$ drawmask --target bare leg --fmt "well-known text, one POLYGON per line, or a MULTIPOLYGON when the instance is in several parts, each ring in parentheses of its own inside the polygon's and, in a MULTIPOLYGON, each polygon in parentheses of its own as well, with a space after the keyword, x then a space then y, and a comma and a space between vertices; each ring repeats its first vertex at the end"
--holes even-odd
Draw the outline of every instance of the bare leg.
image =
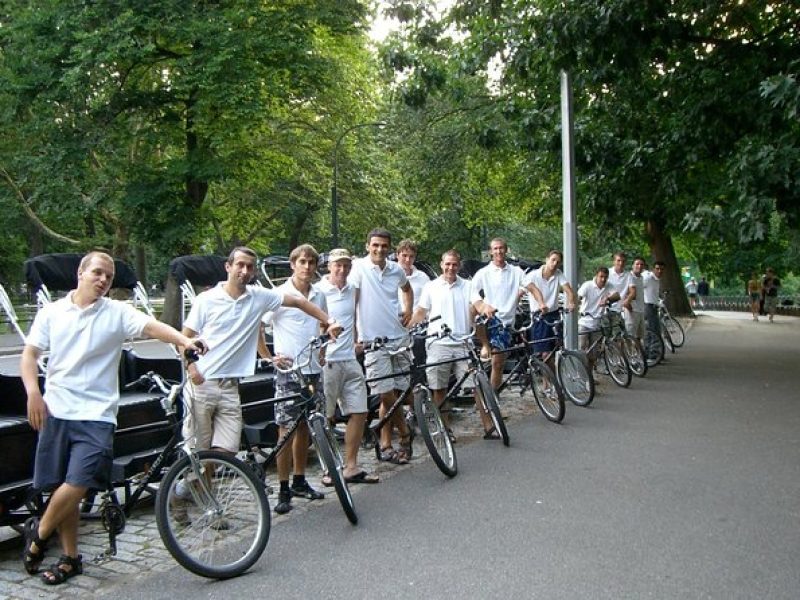
POLYGON ((355 475, 359 472, 358 463, 358 455, 359 445, 362 438, 366 421, 367 413, 355 413, 350 415, 346 426, 345 435, 345 469, 344 473, 345 477, 351 477, 355 475))
POLYGON ((493 389, 497 390, 500 386, 502 382, 503 370, 506 357, 504 353, 495 353, 497 354, 492 354, 491 361, 492 366, 490 380, 493 389))
MULTIPOLYGON (((380 445, 381 449, 391 448, 392 444, 392 438, 393 426, 396 422, 394 416, 389 422, 385 423, 380 432, 380 445)), ((379 418, 383 419, 388 410, 394 403, 396 399, 395 393, 393 390, 379 394, 380 396, 381 404, 379 410, 379 418)), ((395 412, 395 418, 399 413, 400 412, 395 412)))
POLYGON ((294 476, 304 476, 307 464, 307 460, 309 443, 309 432, 307 423, 303 421, 296 430, 292 445, 292 453, 294 465, 294 476))
POLYGON ((46 540, 57 528, 59 532, 63 553, 74 558, 78 556, 77 547, 79 516, 79 506, 82 499, 87 492, 87 488, 64 483, 56 489, 41 520, 39 527, 39 537, 46 540))
MULTIPOLYGON (((290 449, 289 445, 285 445, 278 454, 276 462, 278 477, 278 481, 288 481, 292 467, 293 455, 292 449, 290 449)), ((279 427, 279 435, 281 439, 289 431, 284 427, 279 427)), ((292 441, 292 448, 297 440, 296 436, 292 441)))

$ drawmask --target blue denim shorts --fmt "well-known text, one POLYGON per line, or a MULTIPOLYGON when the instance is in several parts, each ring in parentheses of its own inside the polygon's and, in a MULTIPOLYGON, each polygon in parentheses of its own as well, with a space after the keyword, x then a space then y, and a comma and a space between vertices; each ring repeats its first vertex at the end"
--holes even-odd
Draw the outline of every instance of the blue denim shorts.
POLYGON ((38 490, 49 491, 64 483, 96 490, 108 489, 113 459, 113 441, 115 425, 109 422, 65 420, 48 416, 43 429, 39 433, 35 462, 33 487, 38 490))

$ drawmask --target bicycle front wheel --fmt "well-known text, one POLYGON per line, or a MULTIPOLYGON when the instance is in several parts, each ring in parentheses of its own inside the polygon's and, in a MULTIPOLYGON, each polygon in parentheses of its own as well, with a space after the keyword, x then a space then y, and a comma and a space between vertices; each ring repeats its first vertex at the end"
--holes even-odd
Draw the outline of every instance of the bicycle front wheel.
POLYGON ((324 470, 332 480, 335 491, 348 520, 355 525, 358 521, 352 496, 343 475, 344 465, 337 441, 324 422, 324 418, 320 416, 317 418, 312 418, 309 423, 319 459, 324 470))
POLYGON ((559 382, 564 393, 575 405, 584 407, 589 405, 593 400, 595 391, 594 380, 587 368, 583 353, 570 350, 562 350, 558 356, 556 369, 559 382))
POLYGON ((667 316, 663 318, 662 323, 665 330, 668 334, 671 342, 675 348, 679 348, 683 346, 685 339, 685 334, 683 329, 679 322, 673 316, 667 316))
POLYGON ((622 387, 629 387, 632 377, 629 365, 624 353, 617 340, 611 339, 604 339, 603 346, 604 361, 609 375, 616 384, 622 387))
POLYGON ((631 370, 632 374, 643 378, 647 373, 648 367, 643 348, 639 340, 626 334, 622 339, 623 348, 631 370))
POLYGON ((552 370, 547 364, 532 356, 529 360, 529 370, 534 397, 541 411, 549 421, 559 423, 563 420, 565 412, 565 405, 563 393, 552 370))
POLYGON ((156 500, 156 517, 159 533, 167 549, 177 562, 190 571, 204 577, 223 579, 239 575, 252 566, 262 554, 268 542, 270 530, 270 512, 263 482, 259 481, 249 466, 230 455, 215 451, 200 451, 193 457, 185 456, 171 467, 160 484, 156 500), (192 458, 198 462, 195 468, 192 458))
POLYGON ((475 393, 479 395, 479 400, 482 404, 484 409, 489 415, 495 430, 499 434, 504 445, 509 447, 510 443, 510 439, 505 422, 500 411, 497 395, 485 373, 481 371, 476 374, 477 382, 475 393))
POLYGON ((417 385, 414 390, 414 408, 420 432, 434 462, 442 473, 451 478, 457 474, 457 463, 455 451, 439 409, 433 401, 429 390, 421 385, 417 385))

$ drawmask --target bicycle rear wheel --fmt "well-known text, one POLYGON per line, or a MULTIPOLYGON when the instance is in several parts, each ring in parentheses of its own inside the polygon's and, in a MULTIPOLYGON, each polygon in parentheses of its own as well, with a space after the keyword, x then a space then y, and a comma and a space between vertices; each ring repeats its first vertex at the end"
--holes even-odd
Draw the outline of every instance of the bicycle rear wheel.
POLYGON ((562 350, 559 354, 557 359, 556 368, 558 379, 564 393, 575 405, 584 407, 589 405, 593 400, 595 391, 594 380, 586 365, 583 353, 571 350, 562 350))
POLYGON ((504 445, 509 447, 510 443, 510 439, 505 422, 500 411, 496 392, 492 387, 490 382, 485 372, 481 371, 476 373, 477 382, 476 383, 475 393, 479 395, 479 400, 489 415, 495 430, 499 434, 504 445))
POLYGON ((553 371, 547 364, 535 357, 530 357, 529 362, 529 370, 534 397, 540 409, 546 418, 551 422, 560 423, 563 419, 565 412, 565 404, 563 394, 553 371))
POLYGON ((629 387, 632 377, 630 367, 624 353, 616 339, 605 339, 603 342, 603 349, 604 361, 609 375, 616 384, 622 387, 629 387))
POLYGON ((262 554, 268 542, 270 530, 270 512, 263 482, 259 481, 249 466, 230 455, 215 451, 201 451, 196 454, 199 470, 194 469, 191 458, 186 455, 171 467, 160 484, 156 500, 156 517, 159 533, 167 549, 179 564, 195 574, 211 578, 224 579, 239 575, 252 566, 262 554))
POLYGON ((331 479, 338 498, 348 520, 355 525, 358 521, 352 496, 343 475, 344 465, 337 441, 325 423, 323 417, 318 415, 309 420, 309 425, 320 462, 323 469, 331 479))
POLYGON ((421 435, 434 462, 442 473, 451 478, 457 474, 457 463, 455 451, 439 409, 433 401, 429 390, 420 384, 414 387, 414 409, 421 435))
POLYGON ((623 346, 626 358, 628 361, 632 374, 643 378, 647 373, 648 367, 643 348, 639 340, 626 334, 622 339, 623 346))
POLYGON ((665 316, 662 321, 663 327, 668 334, 671 342, 675 348, 679 348, 683 346, 685 339, 685 334, 683 328, 677 320, 671 316, 665 316))
POLYGON ((649 329, 646 334, 645 343, 645 353, 647 362, 649 367, 655 366, 663 360, 665 351, 665 346, 661 335, 649 329))

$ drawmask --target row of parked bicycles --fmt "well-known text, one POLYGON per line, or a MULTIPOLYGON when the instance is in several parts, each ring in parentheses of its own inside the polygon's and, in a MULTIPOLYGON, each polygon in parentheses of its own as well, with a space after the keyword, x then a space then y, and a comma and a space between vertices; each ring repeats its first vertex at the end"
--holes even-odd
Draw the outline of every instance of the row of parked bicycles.
MULTIPOLYGON (((196 451, 182 437, 184 382, 171 382, 151 371, 129 385, 157 392, 173 436, 144 472, 126 483, 123 493, 112 487, 101 494, 91 513, 101 521, 109 537, 108 555, 116 554, 116 541, 133 509, 147 496, 155 497, 155 518, 164 545, 179 564, 197 575, 219 579, 237 576, 251 567, 265 550, 270 536, 271 518, 267 472, 301 423, 307 423, 322 471, 329 476, 347 519, 355 525, 359 519, 344 474, 344 463, 335 432, 324 412, 324 401, 319 390, 305 374, 312 350, 324 347, 330 341, 324 336, 308 341, 305 363, 297 362, 288 369, 274 368, 293 375, 302 386, 294 401, 303 408, 294 426, 273 447, 263 443, 263 431, 257 426, 244 426, 242 451, 237 455, 212 451, 196 451)), ((500 408, 499 392, 516 387, 521 395, 529 390, 541 412, 549 421, 558 423, 564 418, 566 399, 578 406, 589 406, 595 397, 595 381, 587 355, 594 352, 599 371, 607 374, 620 386, 630 385, 632 375, 644 376, 648 369, 684 343, 684 330, 663 305, 659 309, 661 335, 649 332, 644 346, 627 334, 617 315, 608 311, 601 319, 600 335, 587 352, 566 349, 561 342, 562 312, 556 323, 556 348, 544 354, 535 352, 528 333, 540 316, 535 313, 529 322, 515 330, 515 343, 507 350, 509 367, 498 390, 494 390, 473 340, 474 333, 457 337, 444 325, 435 336, 445 336, 464 345, 468 371, 450 386, 445 400, 472 394, 506 446, 511 442, 500 408)), ((379 433, 399 410, 405 412, 406 422, 419 433, 435 464, 447 478, 457 476, 458 467, 455 449, 442 413, 425 383, 426 368, 436 363, 414 361, 407 372, 410 383, 383 417, 378 419, 377 404, 372 405, 364 442, 380 454, 379 433)), ((425 322, 412 329, 409 345, 389 350, 381 339, 365 343, 366 351, 412 352, 413 340, 428 339, 425 322)))

